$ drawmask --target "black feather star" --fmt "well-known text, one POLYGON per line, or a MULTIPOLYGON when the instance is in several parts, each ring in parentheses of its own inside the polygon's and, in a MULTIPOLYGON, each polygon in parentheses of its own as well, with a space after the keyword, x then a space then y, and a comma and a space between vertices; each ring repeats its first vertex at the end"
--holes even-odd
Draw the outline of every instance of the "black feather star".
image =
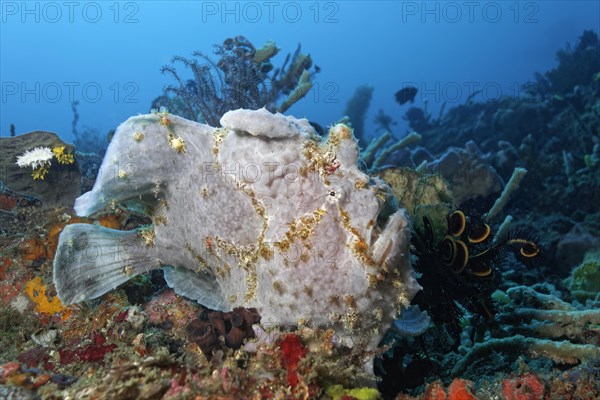
POLYGON ((420 275, 419 282, 423 288, 414 298, 413 303, 419 305, 421 310, 427 310, 436 324, 444 325, 457 344, 461 330, 460 322, 465 310, 482 317, 489 321, 493 320, 496 311, 491 294, 496 290, 499 278, 496 266, 502 262, 507 250, 513 250, 522 261, 530 261, 540 253, 540 249, 536 242, 523 232, 510 233, 505 239, 494 240, 490 226, 477 216, 467 215, 459 209, 447 216, 447 232, 441 240, 436 241, 432 223, 427 217, 423 217, 423 230, 416 230, 413 240, 414 253, 419 258, 414 268, 420 275))

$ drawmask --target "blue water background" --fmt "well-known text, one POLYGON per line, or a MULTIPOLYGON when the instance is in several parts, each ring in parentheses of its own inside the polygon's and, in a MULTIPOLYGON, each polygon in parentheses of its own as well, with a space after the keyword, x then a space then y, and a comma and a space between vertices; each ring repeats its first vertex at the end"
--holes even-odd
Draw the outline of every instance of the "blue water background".
POLYGON ((44 2, 3 1, 0 30, 0 135, 7 136, 11 122, 19 133, 40 129, 56 132, 71 141, 71 100, 79 100, 80 126, 107 132, 132 115, 149 112, 151 102, 172 79, 160 73, 160 67, 168 63, 173 55, 190 56, 195 49, 211 54, 212 45, 237 35, 244 35, 258 47, 271 38, 282 50, 274 60, 276 67, 282 63, 286 53, 293 52, 299 42, 321 70, 308 96, 289 110, 289 114, 314 120, 325 126, 334 122, 343 115, 346 103, 358 85, 369 84, 375 88, 366 126, 368 132, 375 133, 373 117, 380 107, 401 123, 395 128, 402 134, 407 128, 401 117, 409 106, 399 107, 392 95, 404 85, 413 84, 420 88, 415 104, 422 107, 425 100, 434 117, 444 102, 450 107, 463 103, 472 90, 482 89, 476 101, 495 99, 502 95, 521 96, 521 86, 532 79, 535 71, 543 72, 556 65, 555 52, 567 42, 574 43, 584 29, 599 30, 600 3, 596 1, 423 2, 419 1, 227 2, 156 1, 44 2))

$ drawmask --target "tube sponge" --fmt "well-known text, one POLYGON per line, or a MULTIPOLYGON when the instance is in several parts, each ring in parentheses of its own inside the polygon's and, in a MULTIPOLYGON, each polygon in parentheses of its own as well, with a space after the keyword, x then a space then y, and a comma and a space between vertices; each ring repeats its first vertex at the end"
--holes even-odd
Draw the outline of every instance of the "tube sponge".
POLYGON ((519 185, 521 181, 527 172, 526 168, 515 168, 511 176, 499 198, 497 199, 492 207, 485 216, 485 220, 488 221, 492 220, 502 209, 507 203, 509 198, 512 193, 519 185))

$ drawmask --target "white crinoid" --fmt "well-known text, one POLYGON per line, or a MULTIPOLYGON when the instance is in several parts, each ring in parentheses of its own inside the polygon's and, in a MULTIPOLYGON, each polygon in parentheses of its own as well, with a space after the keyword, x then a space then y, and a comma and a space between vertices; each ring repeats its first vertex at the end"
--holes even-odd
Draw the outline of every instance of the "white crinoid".
POLYGON ((30 167, 34 169, 45 166, 49 166, 50 162, 54 155, 51 149, 47 147, 38 147, 27 151, 22 155, 17 157, 17 161, 16 163, 20 168, 26 167, 30 167))

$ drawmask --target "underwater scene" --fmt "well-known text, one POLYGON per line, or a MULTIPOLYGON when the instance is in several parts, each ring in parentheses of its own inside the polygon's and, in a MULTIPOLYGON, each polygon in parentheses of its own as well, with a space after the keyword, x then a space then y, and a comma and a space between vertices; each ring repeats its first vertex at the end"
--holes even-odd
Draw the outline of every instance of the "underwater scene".
POLYGON ((600 2, 584 1, 161 1, 1 1, 0 10, 0 399, 307 400, 600 400, 600 2))

